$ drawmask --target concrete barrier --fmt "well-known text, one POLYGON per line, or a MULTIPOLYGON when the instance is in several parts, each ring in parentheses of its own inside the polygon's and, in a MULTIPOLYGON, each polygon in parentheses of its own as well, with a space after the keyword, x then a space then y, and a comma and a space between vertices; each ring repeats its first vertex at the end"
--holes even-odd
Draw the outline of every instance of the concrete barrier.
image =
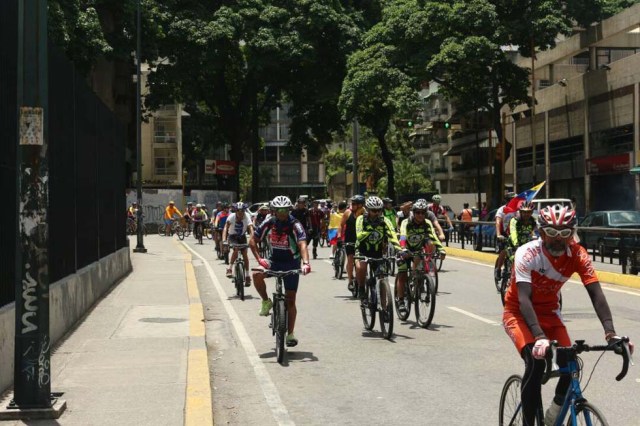
MULTIPOLYGON (((129 247, 125 247, 105 257, 50 285, 49 293, 50 327, 50 339, 52 346, 65 335, 88 310, 118 281, 132 271, 129 247)), ((14 366, 15 314, 15 303, 0 308, 0 361, 0 390, 4 391, 13 384, 14 366)))

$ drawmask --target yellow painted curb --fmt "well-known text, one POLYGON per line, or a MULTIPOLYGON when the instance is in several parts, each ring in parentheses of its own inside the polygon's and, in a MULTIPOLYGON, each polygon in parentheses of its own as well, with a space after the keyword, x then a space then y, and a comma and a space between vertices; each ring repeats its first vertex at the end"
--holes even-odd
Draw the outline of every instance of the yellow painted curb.
POLYGON ((185 426, 200 426, 213 424, 213 418, 211 404, 211 393, 208 364, 206 349, 193 349, 189 351, 188 359, 187 392, 185 412, 185 426))
MULTIPOLYGON (((629 275, 604 271, 597 271, 598 279, 603 283, 613 284, 633 288, 640 289, 640 276, 629 275)), ((481 252, 471 250, 467 250, 450 247, 445 247, 447 254, 452 256, 476 260, 492 265, 494 264, 498 254, 481 252)), ((581 280, 577 274, 573 274, 572 279, 579 281, 581 280)))
POLYGON ((190 317, 189 324, 190 336, 195 337, 201 337, 205 336, 205 331, 202 304, 196 303, 192 303, 189 307, 190 317))

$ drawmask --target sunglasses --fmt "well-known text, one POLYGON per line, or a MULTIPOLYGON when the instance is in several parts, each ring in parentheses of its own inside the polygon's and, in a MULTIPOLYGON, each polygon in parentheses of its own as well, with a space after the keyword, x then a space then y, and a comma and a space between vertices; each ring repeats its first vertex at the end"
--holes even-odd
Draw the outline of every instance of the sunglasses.
POLYGON ((544 227, 540 229, 549 237, 553 238, 559 236, 562 238, 566 238, 570 237, 573 233, 573 229, 570 228, 558 229, 551 227, 544 227))
POLYGON ((287 208, 278 208, 274 210, 277 212, 275 213, 288 213, 289 211, 289 209, 287 208))
POLYGON ((426 211, 422 210, 415 210, 414 213, 414 215, 425 215, 426 213, 426 211))
POLYGON ((373 213, 380 213, 381 211, 381 209, 368 209, 368 212, 373 213))

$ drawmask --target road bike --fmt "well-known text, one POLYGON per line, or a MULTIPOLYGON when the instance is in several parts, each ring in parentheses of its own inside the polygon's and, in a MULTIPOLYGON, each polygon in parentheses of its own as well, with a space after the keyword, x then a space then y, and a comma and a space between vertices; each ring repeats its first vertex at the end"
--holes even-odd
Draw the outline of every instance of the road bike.
POLYGON ((232 282, 233 280, 236 290, 236 294, 243 302, 245 298, 244 295, 244 291, 245 283, 249 277, 246 277, 244 259, 242 254, 242 250, 247 248, 249 244, 231 244, 230 248, 237 251, 237 255, 232 267, 233 273, 232 282))
MULTIPOLYGON (((565 419, 568 415, 567 426, 585 425, 591 426, 602 425, 608 425, 602 412, 584 398, 580 382, 583 362, 578 355, 584 352, 597 351, 612 351, 623 357, 622 371, 615 377, 617 381, 622 380, 627 373, 631 358, 628 336, 614 342, 604 345, 587 345, 584 340, 576 340, 572 346, 564 347, 559 347, 557 341, 552 341, 546 357, 546 370, 542 379, 543 385, 551 378, 565 375, 571 377, 571 382, 566 394, 559 414, 555 421, 554 426, 561 426, 565 424, 565 419), (556 361, 558 352, 564 353, 568 358, 567 366, 558 368, 556 361)), ((499 426, 518 425, 523 424, 521 405, 521 387, 522 377, 518 375, 512 375, 506 381, 501 393, 499 409, 499 426)), ((536 425, 544 426, 544 417, 542 407, 538 407, 536 411, 536 425)), ((588 380, 585 389, 588 385, 588 380)))
POLYGON ((400 300, 398 296, 398 278, 396 277, 394 289, 396 311, 399 319, 405 321, 409 317, 411 310, 411 305, 415 304, 415 313, 416 321, 420 327, 427 328, 432 322, 435 311, 437 290, 437 286, 434 278, 436 271, 433 260, 433 254, 422 251, 409 252, 409 263, 414 265, 408 269, 408 276, 404 291, 404 303, 407 310, 402 314, 398 308, 400 300), (411 261, 415 258, 415 262, 411 261))
POLYGON ((302 273, 301 269, 285 271, 274 271, 270 270, 254 269, 255 271, 259 271, 264 273, 265 278, 272 277, 276 277, 276 289, 272 296, 273 306, 271 317, 271 321, 269 326, 272 330, 272 335, 275 335, 276 351, 277 362, 284 366, 286 356, 285 343, 288 330, 288 312, 286 299, 284 289, 284 278, 290 275, 294 275, 302 273))
POLYGON ((370 331, 374 328, 376 319, 376 313, 379 314, 380 327, 383 338, 390 340, 393 335, 393 298, 388 281, 388 276, 387 267, 390 260, 395 260, 387 257, 377 258, 371 258, 364 256, 354 256, 354 259, 364 261, 368 266, 368 277, 365 282, 365 297, 361 299, 361 310, 363 322, 366 330, 370 331))

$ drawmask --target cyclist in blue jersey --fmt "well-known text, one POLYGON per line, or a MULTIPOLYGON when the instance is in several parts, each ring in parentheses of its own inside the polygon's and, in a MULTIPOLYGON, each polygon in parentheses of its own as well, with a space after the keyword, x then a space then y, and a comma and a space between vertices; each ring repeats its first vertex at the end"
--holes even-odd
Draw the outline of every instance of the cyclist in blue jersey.
MULTIPOLYGON (((265 221, 257 227, 249 243, 252 252, 257 261, 262 268, 278 271, 286 271, 300 269, 300 262, 302 258, 302 273, 306 275, 311 272, 307 247, 307 237, 303 225, 289 213, 293 204, 287 196, 278 196, 273 199, 271 205, 276 214, 265 221), (272 251, 269 259, 260 258, 258 243, 265 237, 269 239, 272 251)), ((286 340, 286 345, 292 347, 298 345, 298 340, 294 335, 294 329, 297 312, 296 307, 296 296, 299 278, 298 274, 285 277, 284 282, 288 313, 288 332, 286 340)), ((273 303, 268 297, 263 272, 254 272, 254 285, 262 300, 261 308, 259 315, 268 316, 273 303)))

